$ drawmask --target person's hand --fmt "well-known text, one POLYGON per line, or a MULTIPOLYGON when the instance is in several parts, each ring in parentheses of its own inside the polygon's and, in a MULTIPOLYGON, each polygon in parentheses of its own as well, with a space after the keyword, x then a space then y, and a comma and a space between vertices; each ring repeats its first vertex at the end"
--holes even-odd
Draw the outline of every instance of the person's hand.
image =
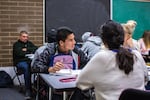
POLYGON ((62 70, 60 69, 64 68, 64 66, 62 62, 56 62, 53 67, 49 67, 48 72, 51 72, 55 73, 57 71, 62 70))
POLYGON ((27 48, 22 48, 22 51, 27 51, 27 48))

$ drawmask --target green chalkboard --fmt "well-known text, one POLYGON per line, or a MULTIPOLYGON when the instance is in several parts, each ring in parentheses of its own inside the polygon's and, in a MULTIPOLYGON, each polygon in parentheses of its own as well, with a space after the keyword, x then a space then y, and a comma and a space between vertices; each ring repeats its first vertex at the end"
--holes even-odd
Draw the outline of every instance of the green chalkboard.
POLYGON ((128 0, 112 0, 112 19, 121 23, 125 23, 128 20, 135 20, 137 23, 137 25, 134 33, 133 36, 134 39, 139 39, 142 35, 144 31, 144 30, 148 30, 149 29, 150 31, 150 2, 140 2, 128 0))

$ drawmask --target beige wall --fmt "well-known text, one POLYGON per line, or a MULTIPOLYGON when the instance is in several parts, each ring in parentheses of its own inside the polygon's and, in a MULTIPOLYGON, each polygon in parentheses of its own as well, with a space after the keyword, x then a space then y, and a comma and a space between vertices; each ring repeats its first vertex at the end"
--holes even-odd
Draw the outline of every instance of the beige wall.
POLYGON ((11 66, 12 66, 12 46, 14 42, 18 39, 19 31, 23 30, 27 30, 30 34, 30 39, 34 44, 38 46, 42 45, 43 41, 43 0, 0 0, 0 67, 11 66))

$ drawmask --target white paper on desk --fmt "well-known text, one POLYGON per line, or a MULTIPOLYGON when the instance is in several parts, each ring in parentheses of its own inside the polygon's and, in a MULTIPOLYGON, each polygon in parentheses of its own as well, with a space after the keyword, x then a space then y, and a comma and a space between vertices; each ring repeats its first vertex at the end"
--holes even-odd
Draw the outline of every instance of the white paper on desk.
POLYGON ((56 73, 67 74, 71 74, 72 70, 71 72, 71 69, 61 69, 61 70, 56 72, 56 73))
POLYGON ((49 74, 56 75, 71 75, 71 69, 61 69, 60 71, 56 71, 56 73, 51 73, 49 74))
POLYGON ((79 74, 81 70, 77 70, 67 69, 60 69, 62 70, 55 72, 57 73, 51 73, 49 74, 56 75, 78 75, 79 74))
POLYGON ((72 70, 72 74, 75 75, 80 75, 78 74, 82 71, 80 70, 72 70))

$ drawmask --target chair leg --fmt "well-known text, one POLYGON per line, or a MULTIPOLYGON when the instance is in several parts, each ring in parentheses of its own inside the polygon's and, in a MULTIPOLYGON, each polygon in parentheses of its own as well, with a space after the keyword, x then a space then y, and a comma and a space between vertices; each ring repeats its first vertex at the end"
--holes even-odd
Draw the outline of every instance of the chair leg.
POLYGON ((35 94, 34 97, 35 95, 35 100, 39 100, 39 73, 32 73, 33 75, 33 80, 32 89, 35 94))
POLYGON ((21 82, 16 68, 14 68, 15 74, 14 78, 13 76, 13 81, 16 77, 19 83, 19 92, 23 92, 23 87, 21 82))

